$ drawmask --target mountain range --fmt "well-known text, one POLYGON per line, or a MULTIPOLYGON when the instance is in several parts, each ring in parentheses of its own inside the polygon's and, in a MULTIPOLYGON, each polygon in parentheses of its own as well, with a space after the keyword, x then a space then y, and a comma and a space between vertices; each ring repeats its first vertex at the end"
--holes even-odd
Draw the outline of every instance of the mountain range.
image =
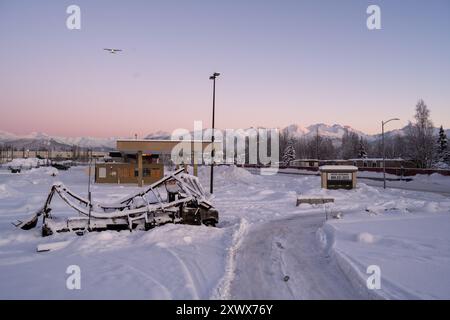
POLYGON ((81 148, 107 151, 115 148, 116 141, 116 137, 107 138, 89 137, 69 137, 51 136, 45 133, 35 132, 25 135, 18 135, 0 130, 0 144, 7 144, 16 148, 17 149, 27 149, 31 150, 40 149, 67 150, 71 150, 74 145, 81 148))
MULTIPOLYGON (((32 150, 37 149, 70 150, 75 146, 82 148, 105 151, 114 150, 117 138, 131 138, 129 137, 112 137, 108 138, 86 137, 67 137, 51 136, 45 133, 35 132, 25 135, 18 135, 0 130, 0 144, 6 144, 14 147, 19 150, 24 149, 32 150)), ((295 124, 289 125, 281 130, 295 137, 314 137, 318 132, 320 136, 329 138, 334 142, 339 142, 346 131, 354 132, 368 141, 374 141, 380 139, 380 134, 371 135, 355 129, 349 126, 345 126, 338 124, 329 125, 323 123, 319 123, 305 127, 295 124)), ((157 131, 147 135, 144 139, 170 139, 170 133, 165 131, 157 131)), ((404 135, 406 131, 406 127, 386 132, 387 137, 395 135, 404 135)), ((450 138, 450 129, 446 129, 446 134, 450 138)), ((436 135, 439 130, 436 128, 436 135)))

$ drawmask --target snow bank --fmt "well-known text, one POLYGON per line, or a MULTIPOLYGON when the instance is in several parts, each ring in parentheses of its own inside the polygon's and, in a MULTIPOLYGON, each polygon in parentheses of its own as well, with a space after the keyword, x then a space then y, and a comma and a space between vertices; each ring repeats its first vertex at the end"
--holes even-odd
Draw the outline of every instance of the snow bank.
POLYGON ((23 173, 30 174, 40 175, 42 174, 46 175, 55 176, 59 174, 59 170, 53 167, 42 167, 38 168, 33 168, 30 170, 23 173))
POLYGON ((14 167, 31 168, 35 168, 46 164, 46 160, 45 159, 31 158, 16 158, 11 161, 4 164, 5 167, 14 167))
MULTIPOLYGON (((231 184, 243 183, 248 184, 257 183, 261 181, 261 177, 253 174, 247 170, 233 165, 223 165, 219 166, 214 166, 214 175, 215 183, 220 184, 231 184)), ((198 172, 199 178, 204 186, 208 186, 210 179, 210 166, 200 166, 198 172)))
POLYGON ((417 175, 413 177, 414 182, 421 183, 438 184, 436 185, 448 186, 450 191, 450 178, 449 176, 445 176, 438 173, 434 173, 430 175, 417 175))
POLYGON ((244 237, 248 231, 248 222, 244 219, 242 219, 237 229, 234 233, 232 239, 232 243, 228 249, 227 261, 225 269, 225 273, 223 277, 215 289, 211 299, 231 299, 231 284, 234 279, 235 273, 236 259, 236 255, 242 244, 244 237))
POLYGON ((450 215, 447 211, 436 214, 425 213, 410 215, 392 216, 388 214, 377 216, 346 215, 345 219, 341 221, 328 221, 327 235, 333 238, 333 253, 340 266, 348 275, 349 279, 362 289, 366 289, 370 297, 381 297, 391 299, 448 299, 450 295, 450 287, 447 282, 442 280, 447 278, 450 270, 450 215), (366 271, 367 267, 373 265, 379 266, 381 273, 381 290, 369 290, 365 288, 368 275, 366 271))

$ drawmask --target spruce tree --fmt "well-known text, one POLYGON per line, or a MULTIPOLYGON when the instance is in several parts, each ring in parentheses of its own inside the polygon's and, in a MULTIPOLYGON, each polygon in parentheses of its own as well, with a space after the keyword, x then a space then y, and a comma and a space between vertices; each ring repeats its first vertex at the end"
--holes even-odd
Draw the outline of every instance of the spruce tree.
POLYGON ((448 149, 448 142, 446 134, 443 128, 443 126, 441 126, 439 132, 437 144, 437 154, 438 162, 444 164, 449 164, 450 160, 450 153, 448 149))
POLYGON ((287 142, 287 144, 283 153, 282 162, 287 166, 289 166, 292 161, 295 160, 296 157, 294 145, 294 141, 291 139, 287 142))
POLYGON ((358 158, 364 159, 367 158, 367 153, 365 149, 365 145, 362 136, 360 139, 359 145, 358 158))

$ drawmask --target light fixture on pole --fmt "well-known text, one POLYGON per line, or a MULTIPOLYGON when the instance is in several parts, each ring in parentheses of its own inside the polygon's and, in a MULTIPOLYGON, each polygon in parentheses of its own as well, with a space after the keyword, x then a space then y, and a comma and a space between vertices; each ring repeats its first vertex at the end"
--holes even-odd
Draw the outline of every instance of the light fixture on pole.
POLYGON ((211 168, 210 187, 210 193, 213 194, 213 178, 214 158, 215 153, 214 144, 214 138, 215 118, 215 86, 216 78, 221 74, 216 72, 211 76, 208 78, 213 81, 213 100, 212 121, 212 135, 211 140, 212 144, 211 153, 211 168))
POLYGON ((393 118, 386 121, 382 121, 382 140, 383 158, 383 188, 386 189, 386 170, 385 157, 386 159, 385 152, 385 143, 384 130, 384 126, 388 123, 392 121, 396 121, 401 120, 397 118, 393 118))

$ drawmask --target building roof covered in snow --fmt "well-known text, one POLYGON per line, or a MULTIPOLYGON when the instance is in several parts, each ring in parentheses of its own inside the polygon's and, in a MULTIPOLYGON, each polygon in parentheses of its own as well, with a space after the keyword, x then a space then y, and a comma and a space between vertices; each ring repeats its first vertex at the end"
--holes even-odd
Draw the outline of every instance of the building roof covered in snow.
POLYGON ((358 169, 358 167, 349 165, 323 165, 325 166, 320 166, 319 169, 321 171, 357 171, 358 169))

